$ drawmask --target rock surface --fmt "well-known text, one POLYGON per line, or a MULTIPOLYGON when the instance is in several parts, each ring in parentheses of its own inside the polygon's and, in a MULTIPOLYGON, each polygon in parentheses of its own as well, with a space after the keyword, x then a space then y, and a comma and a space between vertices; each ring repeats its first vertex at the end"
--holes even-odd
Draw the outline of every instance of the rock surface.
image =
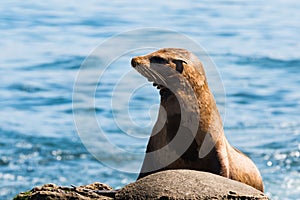
POLYGON ((198 199, 221 199, 225 200, 227 199, 252 200, 269 199, 261 192, 252 187, 239 182, 235 181, 216 175, 209 173, 190 170, 169 170, 167 171, 159 172, 145 177, 124 187, 116 194, 115 199, 121 200, 122 199, 198 199))
POLYGON ((21 193, 14 198, 14 200, 35 200, 39 199, 52 200, 58 199, 63 200, 71 199, 73 200, 114 199, 121 200, 126 199, 164 199, 168 200, 179 199, 200 199, 245 200, 265 200, 269 198, 263 194, 263 193, 248 185, 209 173, 190 170, 169 170, 152 174, 126 186, 118 191, 112 190, 112 187, 101 183, 95 183, 88 185, 76 187, 69 187, 57 186, 53 184, 47 184, 43 186, 34 188, 27 192, 21 193))
POLYGON ((102 183, 101 183, 96 182, 91 184, 83 186, 75 187, 70 187, 58 186, 54 184, 47 184, 40 187, 36 187, 29 191, 18 194, 14 199, 15 200, 42 200, 40 199, 47 200, 70 200, 68 199, 77 200, 92 200, 96 199, 103 200, 109 200, 114 199, 107 196, 103 196, 103 195, 97 193, 97 191, 108 191, 107 195, 108 193, 109 195, 109 191, 112 191, 112 187, 102 183))

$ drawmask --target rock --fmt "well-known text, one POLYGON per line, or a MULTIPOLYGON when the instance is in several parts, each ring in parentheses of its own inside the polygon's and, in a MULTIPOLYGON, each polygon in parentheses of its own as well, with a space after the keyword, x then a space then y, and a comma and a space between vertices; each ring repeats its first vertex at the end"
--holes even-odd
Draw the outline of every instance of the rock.
MULTIPOLYGON (((47 200, 67 200, 71 199, 76 200, 91 200, 95 199, 104 200, 109 200, 114 198, 108 197, 111 195, 112 187, 102 183, 100 183, 96 182, 91 184, 83 186, 75 187, 70 187, 58 186, 54 184, 46 184, 42 186, 33 188, 32 190, 18 194, 14 199, 15 200, 42 200, 40 199, 47 200), (106 195, 101 195, 106 192, 106 195), (98 194, 101 193, 102 191, 102 194, 98 194)), ((114 197, 114 192, 112 192, 112 193, 114 197)))
POLYGON ((263 200, 270 199, 261 192, 252 187, 236 181, 213 174, 204 172, 189 170, 169 170, 152 174, 126 186, 116 193, 115 199, 121 200, 126 199, 169 199, 167 200, 176 199, 216 199, 231 200, 235 199, 244 200, 263 200))
POLYGON ((177 199, 199 199, 246 200, 267 200, 269 198, 259 191, 252 187, 239 182, 235 181, 213 174, 204 172, 189 170, 169 170, 152 174, 126 186, 118 191, 112 190, 112 187, 105 184, 96 182, 88 185, 76 187, 65 187, 52 184, 47 184, 40 187, 36 187, 27 192, 21 193, 14 198, 14 200, 57 200, 55 199, 65 200, 69 199, 76 200, 90 200, 97 199, 102 200, 106 199, 108 200, 115 199, 119 200, 128 199, 164 199, 168 200, 177 199))

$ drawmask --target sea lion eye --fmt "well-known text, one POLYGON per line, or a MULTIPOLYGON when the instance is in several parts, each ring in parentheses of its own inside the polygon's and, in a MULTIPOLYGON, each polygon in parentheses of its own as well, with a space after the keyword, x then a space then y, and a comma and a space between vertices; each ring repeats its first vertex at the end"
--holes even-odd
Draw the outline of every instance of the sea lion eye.
POLYGON ((182 73, 184 68, 183 65, 183 63, 187 64, 185 61, 181 60, 172 60, 172 62, 176 64, 176 71, 179 71, 177 72, 182 73))
POLYGON ((154 56, 150 58, 150 62, 153 63, 163 64, 167 64, 169 62, 167 60, 161 57, 157 56, 154 56))

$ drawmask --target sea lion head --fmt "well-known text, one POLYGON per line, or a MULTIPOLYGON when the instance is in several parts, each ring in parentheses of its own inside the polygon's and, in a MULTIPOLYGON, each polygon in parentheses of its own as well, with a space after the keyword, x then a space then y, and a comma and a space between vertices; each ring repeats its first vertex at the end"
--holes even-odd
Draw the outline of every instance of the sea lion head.
POLYGON ((192 87, 194 91, 206 83, 206 78, 204 70, 202 64, 198 58, 192 53, 184 49, 174 48, 164 48, 144 56, 140 56, 136 57, 131 60, 131 65, 142 75, 148 79, 148 81, 153 82, 153 86, 155 86, 160 89, 160 93, 162 100, 168 98, 174 94, 174 92, 179 92, 185 90, 185 86, 184 82, 188 83, 192 87))

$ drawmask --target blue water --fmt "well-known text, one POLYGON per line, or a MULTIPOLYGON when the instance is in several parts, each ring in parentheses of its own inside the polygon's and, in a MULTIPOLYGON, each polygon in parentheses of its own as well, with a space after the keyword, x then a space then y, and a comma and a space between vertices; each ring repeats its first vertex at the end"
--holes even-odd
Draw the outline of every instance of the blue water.
MULTIPOLYGON (((222 79, 226 93, 226 114, 224 120, 226 136, 231 143, 249 155, 257 165, 263 176, 266 193, 273 199, 300 199, 300 80, 300 22, 300 4, 297 0, 251 1, 207 1, 188 0, 183 3, 178 2, 148 1, 131 2, 127 1, 71 1, 16 1, 2 0, 0 8, 0 130, 0 199, 10 199, 19 192, 30 189, 34 186, 52 182, 60 185, 87 184, 96 181, 105 182, 117 188, 135 180, 136 174, 124 172, 108 167, 91 155, 83 144, 77 133, 73 117, 72 100, 73 88, 80 65, 95 47, 112 36, 121 32, 144 27, 168 28, 186 35, 203 46, 214 61, 222 79)), ((143 152, 147 141, 146 137, 148 133, 143 129, 144 139, 139 140, 134 137, 125 137, 122 130, 110 124, 114 114, 102 104, 110 102, 109 91, 99 85, 96 94, 96 116, 105 124, 104 129, 111 141, 117 141, 118 146, 136 152, 143 152)), ((148 84, 131 98, 134 106, 130 111, 131 118, 139 124, 148 125, 151 120, 149 116, 144 116, 149 106, 158 102, 158 92, 148 84)), ((102 155, 105 159, 104 163, 111 163, 128 168, 137 168, 141 162, 141 157, 114 157, 109 154, 110 149, 102 149, 102 155)), ((93 109, 93 105, 78 105, 83 118, 93 109)), ((110 88, 121 68, 113 73, 104 83, 110 88)), ((123 84, 125 91, 131 87, 139 78, 138 74, 131 79, 133 83, 123 84)), ((123 69, 130 68, 129 55, 127 60, 120 60, 123 69)), ((130 133, 134 136, 137 129, 132 129, 130 133)), ((146 39, 152 35, 138 36, 146 39)))

